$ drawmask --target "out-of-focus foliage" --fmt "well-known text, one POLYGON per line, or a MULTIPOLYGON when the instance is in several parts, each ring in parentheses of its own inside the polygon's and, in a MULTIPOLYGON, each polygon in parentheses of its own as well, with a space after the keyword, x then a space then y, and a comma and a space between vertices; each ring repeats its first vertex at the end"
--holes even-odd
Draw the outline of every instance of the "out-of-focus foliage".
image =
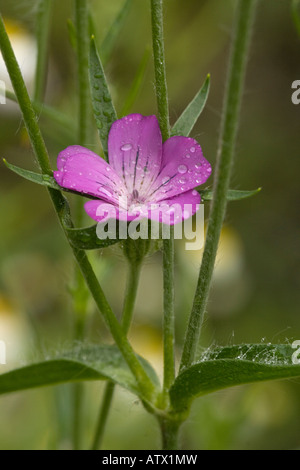
MULTIPOLYGON (((274 2, 260 2, 249 64, 232 187, 240 190, 262 187, 262 191, 253 198, 230 203, 217 261, 215 278, 204 329, 203 346, 222 345, 246 342, 282 342, 300 339, 299 305, 300 301, 299 199, 300 145, 299 123, 300 107, 291 103, 291 83, 300 78, 300 43, 291 16, 289 1, 278 0, 274 2)), ((73 320, 69 293, 73 277, 73 263, 44 188, 23 180, 1 165, 0 205, 0 339, 7 342, 8 364, 2 371, 21 366, 30 359, 38 359, 39 352, 65 350, 73 336, 73 320)), ((167 69, 169 84, 171 120, 173 125, 204 82, 207 73, 211 73, 211 90, 207 105, 192 133, 202 146, 206 158, 214 165, 216 155, 234 1, 211 0, 165 0, 165 22, 167 69)), ((195 402, 189 422, 184 426, 182 437, 186 449, 287 449, 299 447, 300 421, 299 380, 259 384, 223 391, 195 402)), ((0 449, 69 448, 70 389, 64 386, 53 389, 37 390, 0 398, 0 449)), ((49 68, 46 103, 69 117, 69 128, 56 124, 41 112, 40 123, 55 167, 57 152, 77 141, 75 136, 77 106, 74 51, 70 43, 67 22, 72 16, 72 2, 53 0, 54 10, 51 28, 49 68)), ((134 0, 106 65, 105 70, 118 113, 122 111, 146 50, 151 43, 149 7, 146 1, 134 0)), ((147 260, 143 271, 134 324, 130 334, 134 346, 160 373, 162 292, 161 256, 158 252, 147 260)), ((104 445, 109 449, 151 449, 159 447, 156 436, 156 423, 128 393, 118 391, 104 445), (125 402, 125 412, 118 413, 125 402)), ((37 171, 16 104, 0 105, 0 158, 32 171, 37 171)), ((202 252, 187 252, 179 240, 176 244, 177 291, 177 339, 181 342, 192 299, 202 252)), ((120 247, 116 245, 90 255, 113 307, 117 314, 121 312, 126 270, 120 247)), ((30 35, 34 33, 36 0, 0 1, 0 12, 16 25, 11 33, 30 35)), ((99 48, 124 1, 91 0, 96 40, 99 48)), ((150 60, 137 99, 129 111, 154 115, 153 68, 150 60)), ((102 384, 86 386, 85 444, 90 443, 95 424, 95 412, 100 402, 102 384)), ((95 342, 109 339, 92 303, 89 307, 88 339, 95 342)), ((101 149, 95 129, 95 152, 101 149)), ((33 81, 29 70, 27 81, 33 81)))

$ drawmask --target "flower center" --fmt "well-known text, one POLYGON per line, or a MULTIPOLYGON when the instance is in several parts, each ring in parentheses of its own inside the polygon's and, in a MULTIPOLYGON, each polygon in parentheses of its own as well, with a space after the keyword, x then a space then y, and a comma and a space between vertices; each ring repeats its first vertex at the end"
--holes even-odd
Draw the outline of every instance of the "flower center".
POLYGON ((128 208, 129 212, 132 212, 137 210, 141 210, 145 204, 146 198, 140 195, 138 191, 135 188, 130 196, 129 195, 128 202, 128 208))

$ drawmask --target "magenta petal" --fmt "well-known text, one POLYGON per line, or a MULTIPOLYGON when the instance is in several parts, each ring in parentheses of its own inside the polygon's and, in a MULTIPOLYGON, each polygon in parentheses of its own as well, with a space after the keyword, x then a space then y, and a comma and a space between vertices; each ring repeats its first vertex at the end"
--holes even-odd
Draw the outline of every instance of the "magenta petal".
POLYGON ((127 210, 119 208, 117 205, 111 204, 101 200, 92 200, 85 203, 84 207, 87 214, 94 220, 98 222, 102 222, 109 219, 117 219, 123 221, 131 221, 137 219, 137 214, 131 214, 127 212, 127 210))
POLYGON ((185 193, 172 198, 163 200, 156 203, 148 204, 148 218, 168 225, 173 225, 181 222, 189 218, 195 214, 199 210, 201 199, 201 197, 197 190, 193 190, 185 193))
POLYGON ((158 122, 156 116, 151 116, 145 117, 139 114, 132 114, 114 122, 110 130, 108 143, 109 157, 109 162, 119 176, 124 182, 131 195, 135 189, 140 196, 145 194, 150 186, 157 177, 161 168, 162 150, 162 138, 158 122))
POLYGON ((163 146, 163 155, 161 171, 159 175, 149 191, 149 196, 157 201, 166 199, 188 191, 206 182, 211 174, 211 167, 208 161, 204 157, 200 145, 194 139, 180 136, 175 136, 167 140, 163 146))
POLYGON ((64 188, 117 203, 119 198, 125 195, 125 189, 123 183, 113 169, 100 157, 91 151, 80 146, 71 146, 60 153, 57 161, 58 171, 54 172, 54 177, 58 184, 64 188))

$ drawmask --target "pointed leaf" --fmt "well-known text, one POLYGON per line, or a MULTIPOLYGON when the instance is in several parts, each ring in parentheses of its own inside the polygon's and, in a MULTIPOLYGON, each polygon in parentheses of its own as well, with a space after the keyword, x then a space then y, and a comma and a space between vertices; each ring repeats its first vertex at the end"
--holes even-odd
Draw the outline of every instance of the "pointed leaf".
POLYGON ((204 108, 207 101, 210 88, 210 75, 208 75, 202 87, 195 97, 182 114, 177 121, 173 127, 171 133, 173 136, 180 135, 185 136, 189 136, 204 108))
POLYGON ((42 174, 23 169, 9 163, 4 159, 3 160, 3 161, 7 168, 25 179, 35 183, 41 185, 49 187, 53 189, 61 190, 61 188, 56 182, 54 178, 49 175, 42 174))
POLYGON ((101 45, 100 50, 101 57, 104 64, 108 61, 120 32, 124 22, 127 16, 131 6, 133 0, 125 0, 121 8, 112 24, 107 33, 101 45))
MULTIPOLYGON (((227 200, 230 201, 235 201, 240 200, 251 197, 258 194, 261 190, 261 188, 259 188, 255 190, 248 190, 250 191, 244 190, 228 190, 227 196, 227 200)), ((211 201, 213 197, 213 191, 211 190, 206 189, 204 190, 200 190, 198 191, 200 194, 203 201, 211 201)))
POLYGON ((78 50, 77 49, 77 34, 75 26, 72 20, 70 19, 67 20, 67 25, 69 37, 70 43, 74 51, 78 50))
POLYGON ((66 230, 70 243, 77 248, 84 250, 91 250, 105 248, 112 245, 116 244, 120 241, 118 237, 115 239, 110 239, 110 238, 103 240, 98 238, 96 230, 98 225, 95 225, 90 227, 81 229, 75 229, 77 228, 72 229, 66 228, 66 230))
POLYGON ((110 128, 113 122, 118 119, 112 100, 103 68, 97 49, 94 36, 91 41, 90 52, 90 62, 89 67, 92 99, 95 118, 106 160, 108 159, 108 136, 110 128))
MULTIPOLYGON (((91 381, 104 380, 108 379, 137 395, 141 396, 133 376, 117 347, 113 346, 107 346, 90 345, 86 346, 79 346, 72 350, 64 353, 59 356, 49 360, 31 365, 15 370, 0 375, 0 395, 29 389, 56 385, 70 382, 91 381)), ((141 358, 141 362, 153 380, 158 385, 158 379, 154 371, 147 361, 141 358)))
POLYGON ((151 49, 146 47, 146 50, 139 66, 137 72, 130 90, 128 94, 124 105, 121 112, 122 117, 129 114, 134 103, 138 96, 144 81, 149 61, 151 54, 151 49))
POLYGON ((206 351, 197 363, 182 371, 176 379, 170 391, 171 402, 174 408, 179 410, 188 407, 194 398, 223 389, 230 387, 254 382, 265 381, 288 378, 300 376, 300 364, 293 364, 293 357, 295 351, 292 346, 286 345, 247 344, 243 345, 221 348, 206 351))

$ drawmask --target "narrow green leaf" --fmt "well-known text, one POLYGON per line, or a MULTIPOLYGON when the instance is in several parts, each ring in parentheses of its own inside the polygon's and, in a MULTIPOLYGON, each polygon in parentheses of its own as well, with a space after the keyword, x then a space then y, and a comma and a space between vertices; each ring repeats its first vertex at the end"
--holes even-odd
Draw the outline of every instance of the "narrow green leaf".
MULTIPOLYGON (((242 190, 228 190, 227 196, 227 200, 230 201, 235 201, 240 200, 251 197, 258 194, 261 190, 261 188, 259 188, 255 190, 246 191, 248 190, 240 191, 242 190)), ((211 201, 213 197, 213 191, 211 190, 206 189, 202 190, 199 189, 198 191, 200 194, 203 201, 211 201)))
MULTIPOLYGON (((75 247, 79 249, 86 250, 92 250, 104 248, 115 244, 120 241, 117 234, 116 239, 110 239, 110 238, 103 240, 98 238, 96 230, 97 230, 97 225, 95 225, 90 227, 81 229, 75 229, 77 228, 72 229, 68 228, 66 229, 69 241, 75 247)), ((118 228, 118 222, 117 225, 118 228)), ((118 229, 117 232, 118 235, 118 229)))
POLYGON ((179 135, 185 136, 189 136, 204 108, 208 98, 210 87, 210 75, 208 75, 202 87, 188 106, 179 118, 173 127, 171 133, 172 136, 179 135))
POLYGON ((100 47, 100 52, 103 63, 106 64, 111 54, 122 27, 130 9, 133 0, 125 0, 121 8, 112 24, 107 33, 100 47))
POLYGON ((90 52, 90 62, 89 66, 90 70, 90 78, 93 107, 95 117, 105 157, 108 159, 108 136, 111 125, 118 118, 114 107, 101 61, 97 49, 94 36, 91 41, 90 52))
POLYGON ((7 168, 9 169, 23 178, 37 184, 49 187, 53 189, 61 190, 62 189, 56 182, 54 178, 48 175, 42 174, 23 169, 9 163, 4 159, 3 160, 3 161, 7 168))
POLYGON ((292 8, 292 17, 297 31, 299 36, 300 36, 300 0, 292 0, 291 6, 292 8))
POLYGON ((68 18, 67 23, 68 32, 70 43, 74 51, 78 50, 77 49, 77 35, 75 26, 72 20, 68 18))
MULTIPOLYGON (((34 364, 0 375, 0 395, 29 389, 56 385, 64 383, 87 381, 110 380, 137 395, 141 396, 133 376, 117 347, 113 346, 83 345, 62 354, 49 360, 34 364)), ((141 358, 140 360, 153 380, 158 386, 159 382, 154 371, 147 361, 141 358)))
MULTIPOLYGON (((75 126, 71 121, 68 116, 47 105, 35 102, 32 102, 32 105, 36 113, 41 117, 45 117, 51 120, 51 122, 59 126, 60 131, 64 132, 66 140, 73 140, 76 133, 75 126)), ((0 93, 4 94, 7 99, 13 102, 17 103, 18 101, 15 93, 9 90, 4 90, 0 88, 0 93)))
POLYGON ((194 398, 223 389, 230 387, 254 382, 265 381, 289 378, 300 376, 300 364, 293 364, 293 356, 295 349, 288 345, 246 344, 244 345, 212 349, 205 352, 197 363, 188 368, 183 370, 176 379, 170 391, 171 402, 174 408, 179 410, 188 407, 194 398))
POLYGON ((147 47, 144 54, 139 66, 135 77, 133 83, 125 101, 125 103, 120 114, 123 116, 127 115, 130 111, 138 96, 144 81, 149 61, 151 54, 151 49, 147 47))

